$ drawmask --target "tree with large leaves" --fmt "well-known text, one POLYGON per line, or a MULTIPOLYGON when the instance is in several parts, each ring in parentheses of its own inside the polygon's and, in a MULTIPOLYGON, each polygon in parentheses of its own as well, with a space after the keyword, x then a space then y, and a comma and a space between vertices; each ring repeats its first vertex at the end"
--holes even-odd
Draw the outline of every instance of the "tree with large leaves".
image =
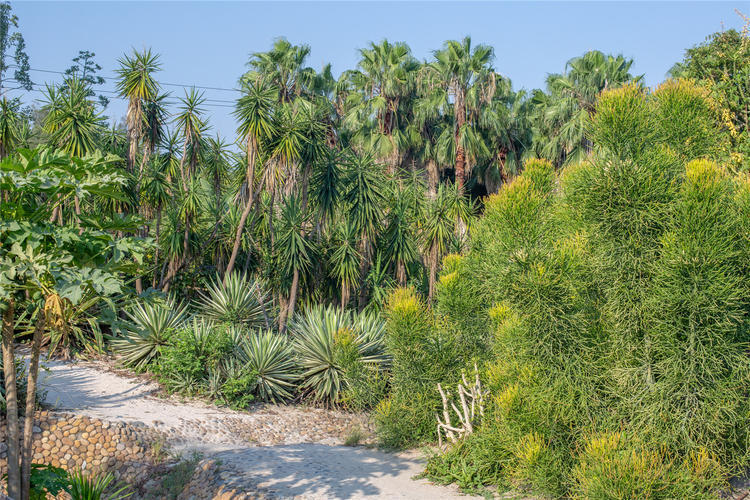
POLYGON ((44 332, 55 330, 59 333, 69 328, 66 311, 75 306, 88 294, 109 295, 123 291, 124 277, 133 272, 133 260, 141 261, 145 248, 143 242, 135 238, 115 238, 111 232, 99 228, 105 223, 94 216, 83 218, 75 225, 60 225, 47 217, 63 202, 75 196, 119 197, 126 178, 112 166, 118 158, 99 154, 80 158, 70 157, 66 152, 52 153, 39 150, 20 150, 16 158, 9 157, 0 162, 0 187, 11 194, 0 210, 0 306, 3 310, 3 363, 7 401, 8 493, 14 498, 29 499, 32 455, 32 434, 41 343, 44 332), (25 302, 34 308, 36 321, 32 342, 23 433, 20 429, 16 384, 14 340, 16 318, 13 305, 18 302, 25 302))

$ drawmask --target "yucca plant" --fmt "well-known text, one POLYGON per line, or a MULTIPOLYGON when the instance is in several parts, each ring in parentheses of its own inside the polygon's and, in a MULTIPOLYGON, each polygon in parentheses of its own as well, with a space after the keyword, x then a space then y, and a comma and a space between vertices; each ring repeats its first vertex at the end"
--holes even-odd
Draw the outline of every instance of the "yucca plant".
POLYGON ((137 302, 131 311, 126 312, 132 322, 128 328, 128 332, 124 338, 114 340, 112 344, 115 351, 122 355, 122 362, 126 365, 139 370, 143 369, 157 358, 161 347, 167 345, 174 332, 184 321, 187 315, 187 307, 172 300, 168 300, 164 303, 145 304, 137 302))
POLYGON ((205 294, 201 293, 197 306, 202 316, 213 321, 245 326, 253 329, 266 326, 266 320, 261 286, 258 281, 248 279, 242 275, 234 273, 223 283, 218 277, 210 283, 205 294))
POLYGON ((298 372, 293 353, 289 344, 283 336, 266 331, 249 337, 243 342, 242 347, 241 359, 247 363, 247 367, 257 375, 257 385, 256 389, 258 397, 265 401, 276 402, 291 398, 291 393, 298 379, 298 372))
POLYGON ((114 481, 116 477, 111 473, 100 475, 85 474, 81 469, 70 473, 70 495, 73 500, 117 500, 126 498, 132 495, 132 492, 127 492, 128 486, 123 486, 109 493, 104 493, 114 481))
POLYGON ((340 402, 342 392, 345 387, 344 372, 353 362, 379 367, 389 362, 384 350, 383 337, 384 326, 376 317, 367 315, 361 316, 332 307, 313 306, 303 314, 296 316, 289 327, 294 337, 294 348, 298 356, 298 361, 303 370, 301 387, 312 396, 313 400, 333 404, 340 402))

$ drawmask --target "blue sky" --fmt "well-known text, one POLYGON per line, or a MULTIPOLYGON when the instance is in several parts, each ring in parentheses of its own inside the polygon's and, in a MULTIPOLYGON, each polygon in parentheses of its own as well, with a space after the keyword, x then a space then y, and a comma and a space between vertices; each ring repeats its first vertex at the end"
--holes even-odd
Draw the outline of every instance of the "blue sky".
MULTIPOLYGON (((117 58, 133 48, 150 47, 162 56, 163 70, 157 75, 160 82, 228 88, 234 87, 251 52, 267 50, 275 38, 282 36, 294 43, 308 43, 312 49, 308 64, 317 69, 330 61, 336 74, 357 64, 359 47, 383 39, 408 42, 417 58, 426 58, 446 40, 471 35, 474 43, 485 43, 495 47, 495 68, 512 79, 515 89, 543 87, 547 73, 562 71, 567 60, 592 48, 635 58, 634 72, 645 75, 648 86, 660 83, 671 66, 682 58, 685 49, 703 41, 707 35, 723 28, 741 28, 742 21, 734 11, 736 7, 750 15, 750 2, 439 2, 54 2, 16 2, 12 4, 25 38, 32 68, 62 72, 79 50, 95 51, 103 76, 113 76, 117 58)), ((211 90, 205 96, 213 100, 207 108, 214 132, 234 141, 235 122, 231 116, 231 104, 218 102, 235 98, 237 93, 211 90)), ((114 99, 105 112, 113 119, 124 116, 125 102, 114 99)), ((54 73, 31 72, 36 84, 60 80, 54 73)), ((169 86, 173 96, 182 95, 183 89, 169 86)), ((108 81, 103 88, 113 91, 115 82, 108 81)), ((26 98, 41 96, 36 91, 26 98)))

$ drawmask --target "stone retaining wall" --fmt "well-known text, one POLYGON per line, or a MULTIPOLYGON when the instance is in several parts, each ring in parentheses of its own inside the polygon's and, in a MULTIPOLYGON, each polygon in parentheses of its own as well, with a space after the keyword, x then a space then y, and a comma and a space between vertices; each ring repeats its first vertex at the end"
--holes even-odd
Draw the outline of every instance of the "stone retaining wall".
MULTIPOLYGON (((137 423, 109 422, 89 417, 46 411, 38 411, 35 416, 33 451, 33 462, 48 464, 70 470, 83 468, 94 472, 108 471, 113 473, 118 480, 134 485, 145 482, 153 465, 161 459, 160 454, 165 438, 160 432, 137 423)), ((4 422, 0 427, 0 475, 7 473, 7 459, 6 428, 4 422)))

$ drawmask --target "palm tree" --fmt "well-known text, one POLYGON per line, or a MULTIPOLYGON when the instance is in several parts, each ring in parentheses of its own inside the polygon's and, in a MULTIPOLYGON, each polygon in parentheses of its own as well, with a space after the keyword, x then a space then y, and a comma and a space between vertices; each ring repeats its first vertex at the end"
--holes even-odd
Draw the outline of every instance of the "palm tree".
POLYGON ((312 261, 313 246, 305 231, 310 216, 302 207, 300 202, 296 196, 292 195, 286 199, 282 206, 276 250, 277 266, 282 269, 287 278, 291 275, 287 307, 281 309, 279 317, 279 329, 283 334, 286 330, 286 323, 294 314, 300 279, 300 275, 308 270, 312 261))
POLYGON ((523 160, 530 150, 533 138, 530 121, 531 103, 525 91, 513 92, 510 80, 498 75, 495 95, 489 105, 482 108, 479 121, 489 153, 488 157, 478 165, 476 177, 485 187, 488 193, 496 192, 502 184, 508 183, 510 177, 520 172, 523 160))
POLYGON ((68 78, 62 87, 47 86, 43 109, 47 112, 44 123, 44 131, 49 134, 49 142, 73 156, 81 157, 96 149, 97 138, 103 127, 103 117, 97 112, 95 103, 89 100, 89 87, 76 78, 68 78))
POLYGON ((278 96, 279 102, 289 102, 306 93, 308 88, 313 84, 316 75, 314 69, 303 66, 310 52, 310 47, 306 45, 297 46, 292 44, 285 39, 281 38, 275 41, 270 51, 253 53, 247 65, 252 69, 242 77, 242 83, 257 82, 262 79, 269 83, 278 89, 278 96))
POLYGON ((19 110, 20 102, 14 99, 9 100, 4 96, 0 102, 0 160, 9 155, 12 150, 16 147, 20 140, 19 119, 19 110))
POLYGON ((117 60, 120 66, 116 71, 118 77, 117 88, 120 96, 128 99, 128 105, 126 118, 129 147, 127 157, 127 168, 131 173, 135 173, 135 164, 139 142, 141 141, 144 122, 144 103, 156 101, 160 84, 154 79, 153 74, 161 69, 158 54, 153 54, 150 48, 141 52, 134 50, 132 55, 126 55, 117 60))
MULTIPOLYGON (((361 257, 360 270, 360 277, 362 284, 365 281, 372 256, 372 245, 376 238, 382 220, 385 197, 383 186, 383 171, 381 165, 377 163, 371 153, 365 153, 360 155, 350 154, 346 161, 345 186, 347 186, 343 198, 347 205, 350 219, 356 228, 360 239, 360 253, 361 257)), ((365 305, 366 291, 363 285, 360 289, 359 304, 360 311, 365 305)))
MULTIPOLYGON (((460 192, 464 191, 467 174, 467 160, 481 153, 483 145, 477 129, 477 118, 480 107, 489 102, 494 94, 495 86, 495 74, 490 67, 493 57, 493 49, 485 45, 478 45, 472 49, 471 38, 467 36, 461 41, 450 40, 445 42, 443 49, 434 52, 435 61, 425 66, 423 72, 424 83, 427 87, 431 102, 445 109, 452 108, 453 114, 453 143, 451 147, 454 159, 456 184, 460 192)), ((443 146, 444 151, 449 150, 443 146)))
POLYGON ((230 257, 225 273, 224 280, 226 281, 233 271, 246 221, 255 202, 256 194, 254 190, 255 180, 255 169, 258 162, 258 154, 260 146, 274 135, 273 109, 278 97, 277 89, 263 81, 245 82, 243 86, 243 95, 237 102, 234 113, 240 123, 237 132, 244 140, 246 147, 246 154, 247 164, 245 182, 247 193, 246 203, 238 224, 230 257))
POLYGON ((400 116, 399 109, 401 102, 411 95, 419 63, 411 54, 409 47, 404 43, 391 44, 385 39, 379 44, 371 43, 369 48, 360 49, 360 59, 357 70, 347 72, 353 88, 358 92, 350 94, 350 108, 344 120, 345 125, 354 131, 354 141, 363 144, 375 153, 378 159, 386 163, 391 173, 395 172, 400 160, 401 152, 404 141, 400 129, 404 124, 399 123, 400 116))
POLYGON ((606 55, 599 51, 590 51, 567 62, 564 74, 550 74, 547 79, 547 94, 537 90, 533 99, 536 131, 534 148, 539 155, 550 160, 559 166, 579 161, 592 150, 592 145, 585 135, 588 121, 595 112, 598 95, 604 90, 617 87, 629 82, 640 82, 643 77, 631 75, 629 71, 633 63, 632 59, 627 59, 620 55, 616 56, 606 55))

